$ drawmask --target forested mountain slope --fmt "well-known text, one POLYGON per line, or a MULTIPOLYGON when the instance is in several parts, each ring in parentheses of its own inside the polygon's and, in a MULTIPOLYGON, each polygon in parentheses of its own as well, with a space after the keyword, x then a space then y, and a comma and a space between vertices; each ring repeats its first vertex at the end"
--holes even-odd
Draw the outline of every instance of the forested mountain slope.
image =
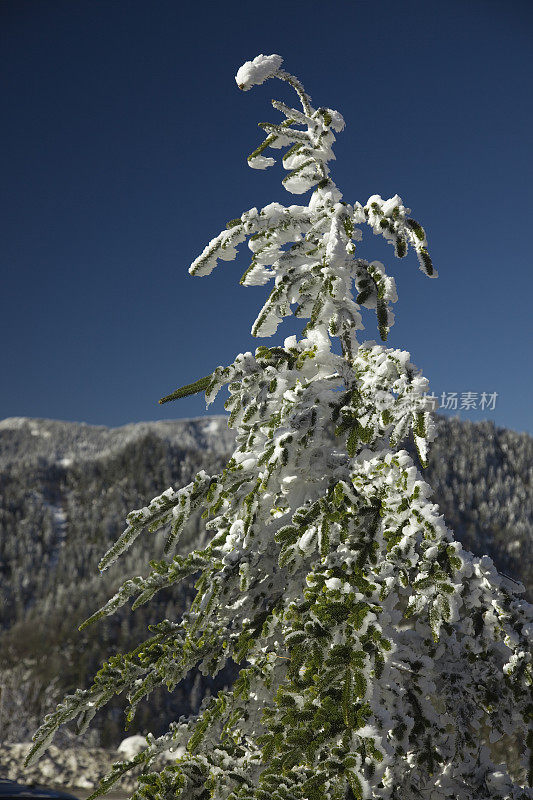
MULTIPOLYGON (((228 429, 225 417, 132 424, 114 429, 83 424, 14 417, 0 422, 0 677, 0 741, 28 740, 39 720, 63 693, 85 685, 105 658, 116 652, 129 649, 149 635, 147 626, 162 619, 180 617, 195 594, 192 579, 174 590, 161 591, 150 605, 130 613, 128 608, 79 633, 76 627, 115 592, 123 578, 146 573, 149 559, 162 558, 161 535, 142 536, 118 563, 100 576, 97 563, 111 542, 121 534, 128 512, 142 507, 167 488, 186 485, 200 468, 211 474, 222 470, 233 443, 233 432, 228 429)), ((476 554, 489 554, 503 573, 524 583, 528 600, 533 601, 532 555, 533 525, 533 438, 489 424, 462 422, 437 416, 438 436, 430 449, 430 462, 422 477, 434 488, 434 499, 457 538, 476 554)), ((240 667, 232 665, 212 680, 193 670, 172 695, 161 691, 141 706, 131 732, 166 729, 169 719, 195 712, 207 689, 213 693, 233 681, 240 667)), ((92 744, 115 745, 123 738, 123 699, 99 716, 92 744)), ((203 544, 202 519, 196 517, 176 550, 184 554, 203 544)))

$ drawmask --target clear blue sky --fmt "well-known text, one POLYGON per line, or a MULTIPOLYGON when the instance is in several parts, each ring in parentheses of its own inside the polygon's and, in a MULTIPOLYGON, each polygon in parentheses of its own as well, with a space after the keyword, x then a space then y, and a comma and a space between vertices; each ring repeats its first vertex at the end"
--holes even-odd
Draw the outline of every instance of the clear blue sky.
MULTIPOLYGON (((1 181, 0 416, 32 416, 115 426, 136 421, 204 415, 203 395, 159 407, 158 398, 261 344, 277 344, 298 329, 287 320, 272 339, 254 340, 248 332, 269 287, 239 287, 238 280, 249 262, 246 245, 238 263, 222 263, 209 278, 191 278, 187 266, 228 221, 252 206, 308 202, 282 190, 280 165, 263 172, 248 169, 246 157, 262 140, 256 123, 280 118, 270 105, 271 98, 290 99, 289 89, 276 80, 243 94, 233 80, 238 66, 260 53, 280 53, 287 69, 300 77, 316 103, 340 110, 348 125, 337 141, 333 175, 348 202, 398 193, 425 228, 439 279, 426 279, 413 253, 401 261, 368 230, 360 255, 383 260, 396 279, 399 297, 389 344, 408 350, 436 393, 498 392, 494 410, 460 412, 461 419, 486 419, 519 431, 532 431, 531 302, 533 287, 531 250, 533 30, 533 4, 528 0, 375 0, 195 3, 167 0, 5 0, 0 5, 1 181)), ((379 339, 373 319, 363 338, 379 339)), ((222 399, 209 412, 223 412, 222 399)))

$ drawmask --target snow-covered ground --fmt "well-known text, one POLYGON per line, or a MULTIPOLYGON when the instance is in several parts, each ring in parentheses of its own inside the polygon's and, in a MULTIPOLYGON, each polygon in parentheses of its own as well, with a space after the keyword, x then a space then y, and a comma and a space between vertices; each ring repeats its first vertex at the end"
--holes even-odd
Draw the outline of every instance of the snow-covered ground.
MULTIPOLYGON (((0 776, 21 783, 35 783, 49 787, 69 790, 82 800, 88 797, 96 787, 100 779, 110 771, 113 762, 120 760, 129 760, 147 745, 143 736, 133 736, 124 740, 117 750, 105 750, 100 748, 60 747, 52 745, 37 763, 29 768, 24 768, 24 760, 31 746, 29 742, 6 744, 0 744, 0 776)), ((137 785, 136 773, 125 776, 119 783, 117 791, 105 796, 113 800, 123 800, 130 795, 137 785)), ((183 754, 185 749, 181 748, 173 753, 166 753, 161 756, 162 767, 165 760, 177 758, 183 754)))

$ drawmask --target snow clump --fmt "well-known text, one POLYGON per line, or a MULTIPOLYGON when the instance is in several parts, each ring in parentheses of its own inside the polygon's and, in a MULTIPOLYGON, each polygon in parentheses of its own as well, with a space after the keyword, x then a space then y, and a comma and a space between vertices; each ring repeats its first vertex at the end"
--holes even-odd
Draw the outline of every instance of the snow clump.
POLYGON ((239 69, 235 78, 237 84, 240 89, 246 91, 253 87, 252 86, 261 84, 266 80, 274 76, 279 69, 283 61, 282 57, 276 54, 266 56, 261 53, 251 61, 245 62, 239 69))

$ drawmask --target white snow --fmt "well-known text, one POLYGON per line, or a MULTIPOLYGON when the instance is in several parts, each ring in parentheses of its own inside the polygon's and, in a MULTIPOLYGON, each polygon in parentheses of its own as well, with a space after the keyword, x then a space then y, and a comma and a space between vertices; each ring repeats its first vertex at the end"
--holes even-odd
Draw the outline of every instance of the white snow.
POLYGON ((204 429, 204 432, 208 434, 216 434, 220 430, 220 426, 222 421, 221 419, 215 419, 210 420, 204 429))
POLYGON ((331 116, 331 120, 330 127, 337 132, 341 132, 345 126, 345 122, 343 116, 337 110, 328 109, 331 116))
POLYGON ((30 428, 30 432, 32 436, 37 436, 45 438, 50 438, 51 436, 51 432, 43 429, 42 430, 35 426, 30 428))
POLYGON ((9 417, 0 421, 0 429, 18 429, 24 426, 28 422, 27 418, 23 417, 9 417))
POLYGON ((55 542, 50 554, 50 566, 52 567, 57 566, 59 558, 59 553, 63 546, 66 538, 66 534, 67 516, 65 511, 60 504, 58 505, 46 503, 44 505, 48 507, 52 513, 55 536, 56 536, 55 542))
POLYGON ((122 741, 117 749, 118 753, 126 760, 130 760, 147 747, 147 740, 144 736, 138 735, 134 735, 129 737, 128 737, 122 741))
POLYGON ((270 157, 256 156, 248 160, 248 165, 255 169, 264 169, 275 164, 275 159, 270 157))
MULTIPOLYGON (((123 760, 131 760, 148 746, 148 741, 143 735, 133 735, 123 740, 120 744, 117 750, 123 760)), ((171 761, 180 758, 185 752, 185 747, 181 745, 165 751, 161 754, 165 760, 171 761)))
POLYGON ((273 77, 280 67, 283 61, 282 57, 276 54, 266 56, 261 53, 251 61, 245 62, 239 69, 235 78, 237 84, 241 90, 245 91, 249 90, 252 86, 261 84, 270 77, 273 77))

